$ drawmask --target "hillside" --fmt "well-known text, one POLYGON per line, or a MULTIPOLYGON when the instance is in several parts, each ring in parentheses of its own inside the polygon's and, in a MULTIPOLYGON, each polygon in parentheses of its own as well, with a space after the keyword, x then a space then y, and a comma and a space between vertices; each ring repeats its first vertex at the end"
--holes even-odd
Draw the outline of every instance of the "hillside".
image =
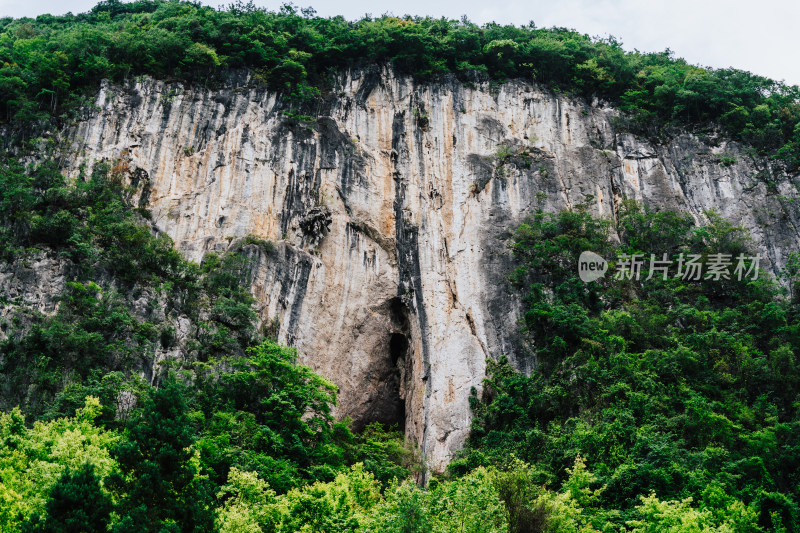
POLYGON ((386 17, 349 22, 287 7, 273 13, 240 3, 221 11, 184 2, 106 2, 85 14, 0 21, 0 85, 3 140, 0 182, 0 514, 2 531, 796 531, 798 526, 798 297, 800 202, 798 90, 743 71, 701 69, 665 54, 626 53, 616 41, 591 39, 574 31, 386 17), (615 279, 623 254, 678 258, 696 255, 706 267, 715 257, 760 256, 749 277, 615 279), (578 255, 588 249, 610 260, 608 276, 588 285, 578 278, 578 255))

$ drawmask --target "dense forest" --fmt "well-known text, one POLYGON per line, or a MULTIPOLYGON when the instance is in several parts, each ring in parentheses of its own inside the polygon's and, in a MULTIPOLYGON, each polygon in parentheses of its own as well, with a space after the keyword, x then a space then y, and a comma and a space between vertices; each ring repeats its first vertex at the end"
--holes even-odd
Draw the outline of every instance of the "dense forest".
POLYGON ((273 13, 242 2, 220 10, 182 1, 106 1, 85 14, 0 20, 0 261, 21 263, 45 255, 58 259, 68 277, 55 314, 22 311, 0 325, 0 530, 11 532, 202 532, 535 532, 622 531, 725 532, 800 531, 800 255, 794 254, 778 280, 761 271, 757 279, 602 279, 588 285, 578 279, 577 256, 586 249, 610 258, 623 254, 754 254, 749 235, 710 212, 704 226, 686 216, 626 203, 614 220, 592 217, 586 204, 558 213, 533 212, 509 239, 516 269, 510 281, 527 309, 521 327, 538 363, 529 376, 515 371, 506 359, 489 360, 485 388, 470 399, 474 420, 466 447, 445 472, 420 486, 425 457, 394 428, 373 424, 358 433, 332 415, 337 387, 298 362, 297 352, 276 342, 268 326, 259 328, 247 277, 250 252, 272 253, 274 244, 250 237, 222 255, 208 254, 200 265, 184 260, 167 237, 152 230, 149 211, 130 204, 120 165, 99 164, 68 183, 56 159, 40 152, 35 163, 26 158, 46 129, 67 125, 92 98, 102 78, 120 81, 143 74, 213 87, 230 69, 251 68, 257 82, 281 93, 298 117, 328 92, 341 69, 385 65, 433 84, 441 75, 494 84, 521 77, 579 97, 605 99, 623 110, 618 127, 657 137, 679 127, 701 133, 719 130, 790 169, 800 165, 800 90, 743 71, 699 68, 665 53, 627 53, 614 39, 594 39, 574 31, 413 17, 323 18, 288 5, 273 13), (187 358, 154 363, 150 354, 177 342, 172 316, 186 317, 192 325, 187 358))
POLYGON ((17 125, 21 136, 33 135, 53 120, 66 122, 79 104, 92 97, 101 78, 118 81, 141 74, 210 85, 227 69, 250 68, 270 89, 282 91, 298 109, 330 88, 334 77, 347 67, 391 64, 398 72, 427 80, 451 73, 469 82, 521 78, 545 84, 556 90, 608 100, 627 113, 619 126, 656 136, 671 126, 724 129, 726 134, 782 161, 794 169, 800 164, 800 89, 735 69, 709 69, 691 65, 669 53, 626 52, 614 38, 598 39, 566 29, 473 24, 465 18, 461 20, 383 16, 350 22, 341 17, 317 18, 313 9, 299 9, 288 3, 274 13, 239 1, 223 11, 186 1, 138 0, 127 3, 105 0, 86 14, 58 16, 42 15, 34 19, 0 19, 0 120, 17 125))

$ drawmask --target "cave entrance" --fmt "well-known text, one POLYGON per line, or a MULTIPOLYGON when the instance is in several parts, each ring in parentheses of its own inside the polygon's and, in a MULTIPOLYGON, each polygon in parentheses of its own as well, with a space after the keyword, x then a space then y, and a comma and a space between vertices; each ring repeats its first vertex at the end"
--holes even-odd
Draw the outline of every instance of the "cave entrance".
POLYGON ((400 333, 390 333, 384 357, 382 382, 371 399, 368 411, 361 425, 373 422, 378 422, 389 428, 393 427, 402 432, 405 432, 405 420, 406 416, 405 401, 402 389, 405 362, 409 343, 405 335, 400 333))
POLYGON ((396 399, 396 409, 391 425, 396 425, 400 431, 405 432, 406 418, 406 380, 410 373, 409 369, 411 364, 409 309, 400 297, 394 297, 390 302, 390 316, 392 327, 388 345, 389 350, 389 361, 392 366, 396 386, 393 390, 393 394, 396 399))
POLYGON ((395 427, 400 431, 405 432, 406 415, 405 402, 405 386, 406 366, 409 362, 410 331, 407 307, 400 298, 394 298, 389 301, 389 309, 390 329, 386 345, 385 368, 387 372, 385 385, 382 392, 382 396, 376 403, 375 420, 389 427, 395 427))
POLYGON ((387 302, 388 308, 384 308, 384 316, 388 316, 389 322, 384 339, 376 348, 380 351, 374 355, 372 371, 376 384, 375 390, 370 395, 369 404, 362 416, 353 421, 353 429, 359 431, 371 422, 378 422, 389 428, 394 427, 405 433, 406 417, 405 388, 406 365, 410 363, 409 351, 410 345, 410 332, 407 307, 400 298, 393 298, 387 302))
POLYGON ((392 363, 396 366, 401 359, 405 359, 408 350, 409 344, 407 336, 403 333, 392 333, 390 337, 389 346, 389 353, 392 363))
POLYGON ((408 337, 406 333, 401 331, 395 331, 389 334, 388 348, 385 361, 387 373, 385 384, 376 403, 375 420, 388 427, 396 427, 399 431, 406 432, 406 403, 403 391, 406 361, 408 360, 408 337))

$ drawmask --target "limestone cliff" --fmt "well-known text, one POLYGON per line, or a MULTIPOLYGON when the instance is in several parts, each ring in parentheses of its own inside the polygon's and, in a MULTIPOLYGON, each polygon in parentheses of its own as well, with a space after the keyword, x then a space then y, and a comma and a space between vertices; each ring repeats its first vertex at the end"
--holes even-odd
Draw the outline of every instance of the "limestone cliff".
POLYGON ((537 205, 551 211, 591 199, 596 213, 613 217, 622 198, 634 198, 651 205, 687 211, 700 221, 709 208, 750 229, 773 269, 778 269, 800 241, 797 178, 773 173, 768 164, 734 143, 682 134, 658 146, 614 129, 615 110, 601 103, 572 99, 524 82, 465 85, 453 79, 423 85, 383 69, 343 74, 310 125, 289 123, 282 101, 240 72, 215 91, 143 78, 124 86, 103 85, 87 118, 66 133, 72 145, 66 169, 73 175, 97 159, 117 160, 127 167, 140 204, 152 210, 154 223, 191 259, 200 260, 206 252, 224 250, 239 238, 250 234, 277 243, 273 251, 251 247, 253 288, 264 323, 277 324, 279 341, 298 347, 305 362, 340 386, 338 415, 352 417, 357 425, 374 420, 400 423, 419 444, 433 469, 440 470, 463 442, 469 425, 468 395, 484 378, 485 358, 507 354, 520 369, 534 364, 519 332, 520 304, 511 294, 506 279, 512 264, 506 246, 511 232, 537 205))

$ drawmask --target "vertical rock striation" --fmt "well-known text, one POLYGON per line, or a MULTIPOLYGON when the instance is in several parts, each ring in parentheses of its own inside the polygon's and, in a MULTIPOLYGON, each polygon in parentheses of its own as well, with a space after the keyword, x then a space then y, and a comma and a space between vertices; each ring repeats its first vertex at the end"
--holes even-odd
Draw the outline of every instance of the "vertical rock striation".
POLYGON ((621 199, 634 198, 650 205, 688 212, 700 222, 710 208, 751 230, 773 270, 779 268, 800 241, 797 178, 774 174, 767 164, 733 142, 703 140, 685 133, 660 146, 614 130, 614 108, 570 98, 524 82, 468 87, 451 78, 434 84, 420 84, 386 70, 355 70, 343 75, 313 125, 288 123, 278 96, 254 85, 246 73, 236 74, 219 90, 186 87, 145 78, 123 86, 102 85, 94 111, 67 133, 73 146, 67 169, 73 176, 98 159, 124 163, 137 190, 136 201, 152 210, 155 226, 170 235, 184 255, 199 261, 205 253, 226 250, 233 240, 250 234, 276 243, 275 249, 251 251, 253 289, 263 321, 277 325, 279 341, 296 346, 308 364, 340 387, 339 416, 350 416, 358 426, 374 420, 401 425, 420 445, 432 468, 440 471, 465 439, 470 417, 467 399, 472 388, 480 389, 487 357, 509 356, 520 369, 529 370, 532 360, 518 331, 520 306, 505 279, 513 266, 506 246, 512 230, 536 207, 555 210, 589 200, 597 214, 614 217, 621 199))

